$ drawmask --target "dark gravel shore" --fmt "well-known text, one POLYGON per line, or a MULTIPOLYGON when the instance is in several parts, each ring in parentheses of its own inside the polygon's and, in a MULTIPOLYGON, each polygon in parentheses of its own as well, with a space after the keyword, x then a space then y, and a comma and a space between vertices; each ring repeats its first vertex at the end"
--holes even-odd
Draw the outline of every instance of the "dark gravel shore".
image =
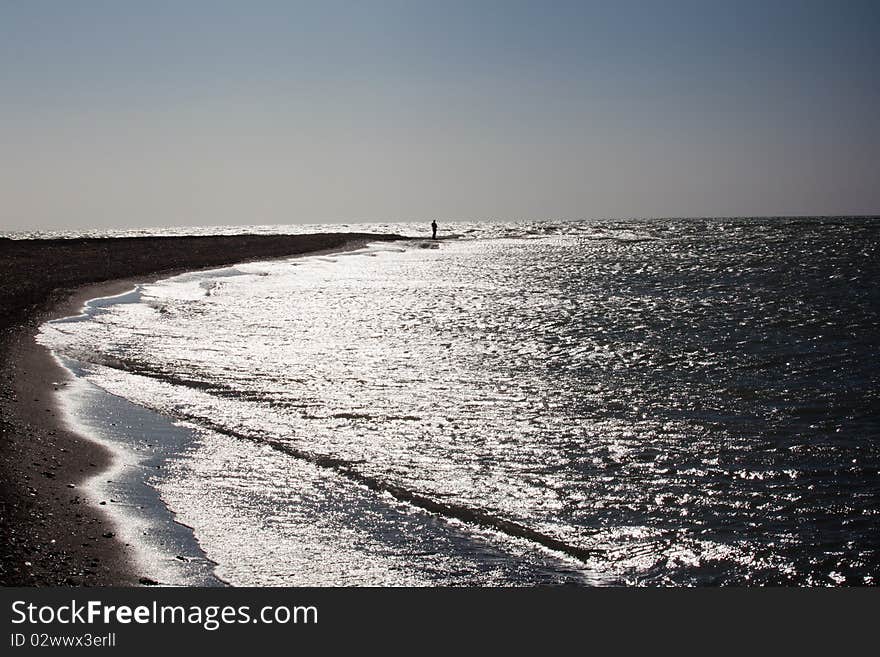
POLYGON ((135 585, 148 583, 129 557, 131 549, 115 538, 112 523, 95 500, 86 499, 78 486, 107 465, 109 456, 101 446, 64 428, 52 394, 68 375, 33 338, 38 325, 49 318, 75 312, 85 299, 122 291, 136 282, 168 274, 246 261, 352 248, 368 242, 401 239, 395 236, 344 233, 289 236, 144 237, 108 239, 17 240, 0 239, 0 551, 0 585, 135 585))

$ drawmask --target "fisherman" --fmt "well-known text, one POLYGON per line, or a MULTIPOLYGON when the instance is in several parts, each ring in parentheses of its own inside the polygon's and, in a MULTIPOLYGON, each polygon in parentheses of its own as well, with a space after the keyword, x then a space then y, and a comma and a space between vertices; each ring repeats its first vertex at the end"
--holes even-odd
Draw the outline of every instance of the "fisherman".
POLYGON ((437 224, 436 220, 432 220, 431 226, 432 230, 432 239, 437 239, 437 224))

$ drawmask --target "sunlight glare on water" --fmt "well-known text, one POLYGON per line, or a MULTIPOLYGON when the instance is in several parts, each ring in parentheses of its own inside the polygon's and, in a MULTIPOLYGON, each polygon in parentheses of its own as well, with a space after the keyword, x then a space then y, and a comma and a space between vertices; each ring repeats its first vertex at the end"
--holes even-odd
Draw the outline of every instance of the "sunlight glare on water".
POLYGON ((872 583, 878 563, 878 375, 869 362, 878 352, 878 224, 869 220, 656 221, 564 225, 492 238, 446 240, 436 249, 421 241, 377 245, 354 253, 257 263, 179 276, 143 286, 139 298, 96 310, 87 321, 47 324, 40 340, 83 363, 95 384, 199 429, 200 439, 153 481, 167 503, 194 532, 222 578, 237 584, 459 584, 610 583, 657 584, 780 583, 872 583))

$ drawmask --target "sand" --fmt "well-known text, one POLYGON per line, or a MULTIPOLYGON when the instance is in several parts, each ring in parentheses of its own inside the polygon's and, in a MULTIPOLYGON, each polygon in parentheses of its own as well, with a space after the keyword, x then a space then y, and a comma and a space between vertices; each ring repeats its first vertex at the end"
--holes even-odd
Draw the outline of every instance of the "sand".
POLYGON ((133 549, 116 538, 113 523, 106 511, 81 488, 83 481, 108 467, 110 456, 102 446, 66 428, 55 400, 55 391, 69 380, 69 373, 33 338, 40 324, 50 319, 76 313, 87 299, 123 292, 138 283, 181 272, 241 262, 355 248, 367 242, 400 239, 396 236, 347 233, 288 236, 145 237, 106 239, 35 240, 0 240, 0 547, 0 586, 74 585, 98 586, 152 584, 138 569, 133 549))

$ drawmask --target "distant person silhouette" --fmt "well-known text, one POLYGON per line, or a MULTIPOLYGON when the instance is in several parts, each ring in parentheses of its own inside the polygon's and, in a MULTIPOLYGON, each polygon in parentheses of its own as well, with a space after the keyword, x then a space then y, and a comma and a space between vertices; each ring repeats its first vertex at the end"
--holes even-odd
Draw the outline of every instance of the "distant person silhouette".
POLYGON ((432 220, 431 226, 432 230, 432 239, 437 239, 437 228, 438 228, 436 220, 432 220))

